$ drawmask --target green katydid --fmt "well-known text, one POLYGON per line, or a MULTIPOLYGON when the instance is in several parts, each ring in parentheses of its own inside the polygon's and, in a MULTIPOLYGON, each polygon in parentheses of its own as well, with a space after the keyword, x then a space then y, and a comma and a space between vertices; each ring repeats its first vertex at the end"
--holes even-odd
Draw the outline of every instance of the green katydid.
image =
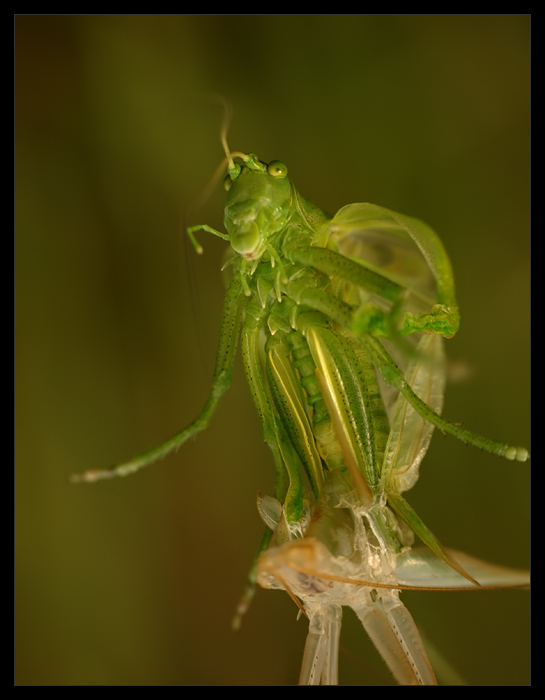
MULTIPOLYGON (((203 251, 194 234, 202 229, 231 243, 232 280, 226 294, 219 345, 211 394, 196 421, 157 447, 111 469, 75 475, 71 480, 88 482, 131 474, 172 452, 206 428, 222 396, 229 387, 239 337, 246 374, 276 470, 275 499, 261 500, 260 511, 268 527, 258 554, 265 552, 274 533, 275 547, 254 562, 247 591, 235 620, 246 610, 259 574, 261 584, 285 588, 309 610, 312 627, 315 591, 309 595, 300 586, 301 576, 333 580, 338 593, 326 606, 306 656, 304 682, 333 681, 335 638, 340 627, 339 606, 350 603, 360 580, 366 584, 362 615, 378 615, 369 601, 383 585, 388 592, 380 599, 403 617, 396 596, 405 570, 395 563, 410 546, 413 532, 432 550, 439 579, 454 569, 462 587, 479 587, 480 578, 442 546, 400 493, 413 485, 434 427, 465 442, 511 460, 526 461, 526 449, 485 438, 440 417, 444 387, 441 338, 455 335, 459 322, 451 264, 439 237, 422 222, 372 204, 351 204, 331 217, 301 195, 287 177, 287 167, 281 162, 262 163, 256 155, 229 151, 224 130, 222 141, 227 158, 225 234, 205 225, 193 226, 187 231, 198 253, 203 251), (308 544, 315 559, 319 553, 321 564, 293 564, 293 554, 308 544), (389 567, 373 570, 369 565, 371 539, 377 555, 389 561, 389 567), (343 533, 351 544, 352 560, 330 543, 343 533), (315 638, 332 639, 325 670, 325 646, 316 651, 315 638), (297 572, 285 580, 284 571, 297 572)), ((400 682, 433 682, 433 671, 395 672, 403 663, 397 658, 386 659, 400 682)), ((372 622, 368 630, 380 651, 384 645, 372 622)), ((513 585, 510 577, 500 574, 491 580, 497 585, 513 585)), ((430 666, 417 643, 414 653, 430 666)), ((524 573, 514 585, 528 583, 524 573)), ((406 587, 427 587, 420 582, 406 587)))

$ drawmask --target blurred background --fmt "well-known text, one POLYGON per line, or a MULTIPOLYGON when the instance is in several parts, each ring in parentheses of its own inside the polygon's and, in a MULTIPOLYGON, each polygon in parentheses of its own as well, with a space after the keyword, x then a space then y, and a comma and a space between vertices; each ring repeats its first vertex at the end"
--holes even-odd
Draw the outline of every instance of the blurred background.
MULTIPOLYGON (((68 483, 70 473, 114 465, 166 439, 197 417, 210 389, 224 292, 220 269, 225 242, 202 233, 203 257, 186 250, 180 221, 223 157, 219 139, 220 111, 199 96, 219 92, 234 104, 230 147, 287 163, 291 179, 303 194, 331 213, 351 202, 368 201, 423 219, 438 232, 452 257, 463 321, 459 335, 447 343, 453 377, 446 394, 445 416, 490 437, 529 447, 529 17, 520 15, 334 16, 19 16, 15 18, 16 548, 16 684, 296 684, 308 625, 285 593, 259 590, 239 632, 229 626, 263 530, 255 505, 257 490, 272 493, 273 471, 239 360, 232 385, 207 431, 161 463, 130 478, 79 486, 68 483)), ((505 565, 529 566, 529 466, 500 460, 436 434, 409 501, 444 544, 505 565)), ((529 684, 529 593, 513 591, 473 593, 404 593, 403 598, 419 626, 469 684, 529 684)), ((392 679, 349 610, 343 626, 340 677, 345 684, 389 684, 392 679)), ((223 188, 218 190, 190 222, 222 228, 223 188)))

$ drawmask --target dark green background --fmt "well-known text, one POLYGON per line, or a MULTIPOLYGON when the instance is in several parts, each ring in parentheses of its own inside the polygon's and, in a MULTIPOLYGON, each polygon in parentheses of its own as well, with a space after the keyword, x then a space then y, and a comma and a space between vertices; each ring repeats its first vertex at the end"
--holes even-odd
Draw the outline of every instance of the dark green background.
MULTIPOLYGON (((448 346, 453 372, 467 377, 447 389, 445 416, 492 437, 529 446, 529 16, 309 16, 20 16, 15 18, 16 158, 16 684, 288 684, 297 680, 307 626, 286 594, 260 590, 240 632, 233 634, 229 623, 263 529, 255 507, 256 491, 272 491, 272 463, 265 447, 239 362, 233 383, 208 431, 161 464, 125 480, 75 486, 67 482, 71 472, 110 466, 162 441, 196 417, 210 388, 224 289, 219 270, 225 243, 203 234, 204 257, 185 254, 179 219, 220 162, 219 112, 197 96, 217 91, 231 100, 236 111, 229 137, 232 149, 256 152, 263 160, 282 159, 300 191, 332 214, 346 203, 369 201, 424 219, 442 236, 456 273, 463 327, 448 346)), ((529 565, 529 467, 500 460, 437 434, 409 500, 443 543, 496 562, 523 567, 529 565)), ((529 594, 512 592, 402 594, 418 624, 471 684, 527 684, 529 680, 529 594)), ((345 613, 340 677, 343 683, 389 683, 391 678, 350 612, 345 613)), ((220 188, 191 222, 222 227, 222 192, 220 188)))

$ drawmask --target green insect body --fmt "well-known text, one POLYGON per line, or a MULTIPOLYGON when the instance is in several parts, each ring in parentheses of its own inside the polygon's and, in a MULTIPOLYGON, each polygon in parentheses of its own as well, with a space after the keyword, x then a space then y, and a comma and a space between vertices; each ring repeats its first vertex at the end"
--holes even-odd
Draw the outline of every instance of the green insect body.
MULTIPOLYGON (((77 475, 73 481, 91 481, 130 474, 166 455, 206 428, 220 399, 230 385, 237 342, 240 337, 245 372, 276 470, 274 498, 260 497, 257 504, 267 529, 250 575, 249 587, 239 606, 235 626, 248 606, 256 581, 267 587, 284 588, 299 602, 311 620, 301 678, 303 683, 336 682, 336 655, 342 605, 352 606, 400 683, 435 683, 435 677, 413 621, 399 599, 399 587, 430 587, 420 580, 413 585, 402 557, 409 551, 415 533, 433 554, 436 582, 455 576, 454 588, 479 587, 483 571, 446 551, 401 494, 414 484, 434 427, 463 441, 512 460, 526 461, 528 451, 479 436, 441 418, 445 373, 441 337, 452 337, 460 325, 451 264, 438 236, 422 222, 371 204, 346 205, 332 218, 300 194, 288 178, 286 165, 276 161, 265 165, 253 154, 230 153, 227 148, 225 235, 203 224, 187 230, 198 252, 202 251, 193 234, 201 229, 229 241, 234 254, 230 261, 232 278, 226 294, 212 392, 197 420, 165 443, 113 469, 77 475), (412 668, 407 668, 408 657, 416 659, 412 668), (410 583, 399 584, 404 575, 410 583)), ((493 580, 494 585, 526 585, 526 573, 512 580, 505 571, 493 580)), ((415 555, 419 566, 429 566, 427 555, 415 555)))

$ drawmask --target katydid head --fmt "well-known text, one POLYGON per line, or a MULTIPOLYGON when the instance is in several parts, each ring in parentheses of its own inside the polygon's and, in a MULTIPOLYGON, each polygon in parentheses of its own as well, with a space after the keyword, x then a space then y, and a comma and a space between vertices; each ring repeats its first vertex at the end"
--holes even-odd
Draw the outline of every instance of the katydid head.
POLYGON ((270 238, 287 226, 292 209, 292 187, 287 175, 287 168, 282 162, 274 161, 268 165, 262 162, 253 154, 245 155, 236 153, 244 162, 243 167, 232 161, 228 167, 228 174, 224 181, 227 191, 224 222, 233 250, 247 260, 259 260, 270 243, 270 238))
POLYGON ((246 154, 231 150, 227 140, 227 134, 232 114, 231 105, 225 100, 219 97, 219 102, 224 111, 220 137, 227 161, 227 174, 224 180, 224 184, 227 194, 225 209, 224 222, 233 250, 246 260, 258 261, 270 245, 270 238, 286 227, 291 214, 293 197, 291 184, 287 177, 287 166, 279 161, 273 161, 267 165, 254 154, 246 154), (242 166, 233 159, 242 159, 242 166))

